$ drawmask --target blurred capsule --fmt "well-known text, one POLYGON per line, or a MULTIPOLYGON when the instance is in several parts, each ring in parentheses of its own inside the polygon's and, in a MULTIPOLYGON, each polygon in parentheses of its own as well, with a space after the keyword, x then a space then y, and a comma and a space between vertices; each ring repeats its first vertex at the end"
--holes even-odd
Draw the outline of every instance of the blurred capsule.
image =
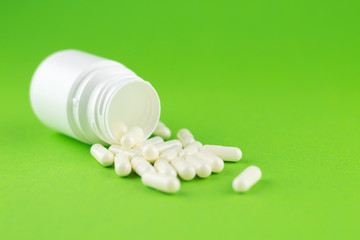
POLYGON ((128 176, 131 172, 131 166, 130 161, 128 157, 125 153, 121 152, 115 155, 114 166, 116 174, 123 177, 126 176, 128 176))
POLYGON ((155 135, 162 137, 163 139, 167 139, 170 138, 171 134, 171 131, 170 130, 163 122, 159 121, 159 122, 153 133, 155 135))
POLYGON ((173 177, 168 175, 158 174, 160 173, 154 172, 149 171, 145 173, 144 174, 141 179, 142 179, 143 184, 149 187, 168 193, 174 193, 179 191, 180 187, 180 183, 179 179, 173 177))
POLYGON ((255 184, 261 179, 262 174, 260 169, 256 166, 249 166, 236 177, 233 181, 232 186, 235 192, 245 192, 247 191, 255 184))
POLYGON ((228 161, 235 162, 240 160, 242 156, 242 153, 240 149, 236 147, 232 147, 213 145, 204 145, 202 149, 213 154, 214 154, 219 157, 225 161, 228 161))
POLYGON ((167 160, 163 159, 159 159, 154 163, 154 167, 158 173, 169 175, 173 177, 176 177, 177 175, 176 171, 174 169, 167 160))
POLYGON ((144 133, 142 129, 138 127, 133 127, 126 133, 122 136, 120 141, 122 146, 126 148, 129 148, 134 147, 134 146, 142 141, 143 141, 144 135, 144 133))
POLYGON ((224 161, 220 158, 213 154, 202 150, 194 155, 196 156, 207 162, 211 167, 213 172, 217 173, 222 171, 224 167, 224 161))
POLYGON ((183 147, 187 147, 190 144, 195 141, 194 137, 193 136, 189 130, 187 129, 182 129, 178 131, 177 136, 178 138, 181 142, 183 147))
POLYGON ((171 164, 174 168, 178 174, 182 179, 187 181, 191 180, 195 177, 196 173, 195 169, 190 163, 186 161, 181 157, 178 157, 171 161, 171 164))
POLYGON ((185 158, 185 160, 189 162, 195 169, 197 175, 201 178, 205 178, 211 175, 212 169, 210 165, 206 162, 198 157, 194 156, 195 155, 191 155, 185 158))
POLYGON ((91 155, 102 165, 106 167, 112 165, 114 161, 114 156, 111 151, 110 151, 100 144, 93 144, 90 150, 91 155))

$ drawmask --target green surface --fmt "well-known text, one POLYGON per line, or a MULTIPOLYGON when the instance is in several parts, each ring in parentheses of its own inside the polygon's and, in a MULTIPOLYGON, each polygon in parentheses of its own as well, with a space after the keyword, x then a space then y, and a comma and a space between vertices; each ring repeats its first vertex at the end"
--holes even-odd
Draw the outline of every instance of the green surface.
POLYGON ((251 238, 274 239, 359 239, 360 191, 359 163, 360 155, 359 2, 355 1, 199 1, 106 1, 16 2, 4 1, 0 3, 0 161, 0 239, 9 239, 247 239, 251 238), (123 179, 116 176, 112 168, 102 168, 90 155, 88 146, 46 128, 35 117, 30 107, 28 93, 31 76, 40 61, 52 52, 69 48, 78 49, 120 61, 154 85, 160 95, 162 106, 161 118, 174 132, 183 127, 191 129, 197 139, 205 143, 239 146, 243 151, 243 159, 237 164, 227 163, 223 172, 206 179, 182 183, 181 192, 175 195, 167 195, 145 187, 135 175, 123 179), (263 172, 263 180, 246 194, 238 194, 232 191, 231 184, 233 178, 249 164, 259 165, 263 172))

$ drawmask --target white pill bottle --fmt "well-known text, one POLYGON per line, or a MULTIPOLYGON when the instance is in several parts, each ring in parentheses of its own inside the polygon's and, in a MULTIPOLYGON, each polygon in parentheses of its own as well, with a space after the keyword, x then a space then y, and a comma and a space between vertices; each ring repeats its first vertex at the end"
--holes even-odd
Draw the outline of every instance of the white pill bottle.
POLYGON ((128 129, 136 126, 143 129, 145 138, 150 136, 158 123, 160 114, 160 101, 157 93, 150 83, 145 81, 123 65, 117 62, 76 50, 64 50, 55 53, 46 58, 37 68, 32 79, 30 89, 30 97, 31 105, 37 117, 47 126, 58 131, 88 144, 100 143, 105 144, 113 144, 119 141, 117 134, 118 128, 125 124, 128 129))

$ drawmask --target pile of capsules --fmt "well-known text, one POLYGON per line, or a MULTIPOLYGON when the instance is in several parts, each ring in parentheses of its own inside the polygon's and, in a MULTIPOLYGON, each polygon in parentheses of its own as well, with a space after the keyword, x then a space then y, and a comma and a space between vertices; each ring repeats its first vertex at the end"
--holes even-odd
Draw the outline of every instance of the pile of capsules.
MULTIPOLYGON (((207 178, 212 172, 217 173, 222 171, 224 167, 224 161, 235 162, 239 161, 242 157, 242 153, 240 149, 236 147, 229 147, 213 145, 203 145, 198 141, 196 141, 190 131, 186 129, 179 129, 176 140, 163 141, 171 136, 171 130, 163 123, 160 121, 154 132, 155 137, 145 140, 143 130, 138 127, 134 127, 128 130, 123 123, 118 127, 119 131, 116 136, 119 140, 119 145, 111 145, 108 149, 100 144, 95 144, 91 147, 90 151, 93 157, 102 165, 106 167, 110 166, 114 164, 116 174, 123 177, 128 176, 132 170, 141 177, 143 184, 149 187, 168 193, 174 193, 179 191, 181 185, 177 176, 186 181, 194 179, 196 175, 200 178, 207 178)), ((261 170, 256 166, 249 166, 234 179, 232 185, 234 190, 238 192, 244 192, 251 188, 261 177, 261 170)))

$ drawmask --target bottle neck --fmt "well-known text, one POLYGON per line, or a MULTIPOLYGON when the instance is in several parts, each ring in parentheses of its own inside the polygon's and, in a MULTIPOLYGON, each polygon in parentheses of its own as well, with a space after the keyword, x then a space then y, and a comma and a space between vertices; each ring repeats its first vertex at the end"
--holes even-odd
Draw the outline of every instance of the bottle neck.
POLYGON ((89 102, 88 109, 88 120, 91 125, 92 129, 97 136, 99 138, 105 142, 110 144, 117 143, 118 140, 115 137, 115 131, 114 127, 116 121, 124 121, 118 113, 121 109, 121 105, 128 103, 124 102, 118 102, 114 103, 118 97, 117 96, 124 94, 124 88, 128 85, 136 83, 145 83, 144 81, 135 75, 128 75, 115 75, 105 83, 98 86, 94 91, 94 93, 89 102))
POLYGON ((105 143, 112 144, 118 141, 115 137, 116 123, 120 121, 125 123, 128 127, 137 126, 142 127, 145 132, 146 137, 150 136, 158 121, 160 112, 160 104, 158 96, 156 92, 151 85, 143 80, 128 69, 119 64, 119 66, 111 66, 102 68, 89 73, 82 81, 77 90, 77 94, 78 98, 74 98, 75 104, 73 104, 73 115, 75 134, 85 142, 90 143, 105 143))

